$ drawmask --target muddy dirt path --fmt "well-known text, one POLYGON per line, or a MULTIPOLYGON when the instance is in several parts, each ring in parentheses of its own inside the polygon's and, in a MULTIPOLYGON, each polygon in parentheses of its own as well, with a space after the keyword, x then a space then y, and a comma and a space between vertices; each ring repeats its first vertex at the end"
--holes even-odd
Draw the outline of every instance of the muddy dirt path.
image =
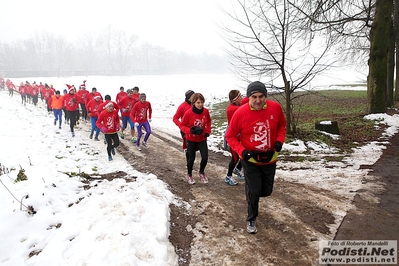
MULTIPOLYGON (((258 233, 254 235, 248 234, 245 229, 246 223, 246 205, 244 189, 244 181, 239 181, 239 185, 233 187, 226 184, 223 180, 227 170, 229 158, 219 153, 209 151, 209 160, 205 171, 209 179, 209 184, 198 183, 198 177, 194 175, 197 183, 191 186, 184 179, 186 173, 185 158, 181 148, 181 139, 172 136, 165 133, 154 130, 148 142, 150 148, 138 152, 130 141, 122 140, 118 152, 137 170, 154 174, 168 185, 170 190, 179 198, 178 203, 171 206, 170 222, 171 228, 170 240, 179 256, 179 265, 318 265, 318 239, 334 239, 335 230, 341 222, 334 214, 340 207, 335 206, 349 206, 350 199, 339 196, 330 191, 309 185, 288 182, 283 180, 277 179, 274 187, 274 191, 271 197, 261 199, 259 215, 257 221, 258 233)), ((198 152, 194 167, 194 173, 198 172, 200 157, 198 152)))

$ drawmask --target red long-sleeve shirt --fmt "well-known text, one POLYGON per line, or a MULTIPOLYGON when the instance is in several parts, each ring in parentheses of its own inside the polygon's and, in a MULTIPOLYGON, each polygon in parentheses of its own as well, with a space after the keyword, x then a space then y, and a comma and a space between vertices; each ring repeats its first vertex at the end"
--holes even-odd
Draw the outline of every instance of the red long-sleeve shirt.
POLYGON ((90 93, 90 92, 85 89, 80 89, 75 93, 78 94, 81 99, 81 102, 80 103, 87 105, 89 101, 88 100, 87 98, 90 93))
POLYGON ((132 96, 133 97, 126 96, 120 100, 118 104, 120 109, 122 110, 122 117, 129 117, 134 104, 137 102, 137 98, 132 96))
POLYGON ((150 102, 146 101, 145 102, 139 101, 136 103, 135 103, 130 113, 130 117, 133 122, 136 123, 142 123, 152 118, 152 108, 150 102))
POLYGON ((100 97, 100 99, 98 101, 95 99, 92 100, 87 103, 86 106, 88 113, 89 116, 92 117, 97 118, 100 113, 100 111, 99 113, 100 107, 103 103, 103 102, 100 97))
POLYGON ((117 94, 115 99, 116 103, 120 103, 118 102, 125 97, 129 96, 128 95, 126 92, 122 91, 117 94))
POLYGON ((81 99, 76 93, 72 94, 69 93, 64 95, 64 105, 66 110, 69 111, 75 111, 79 109, 79 104, 81 100, 81 99))
POLYGON ((103 98, 100 92, 97 91, 93 93, 94 92, 91 92, 87 93, 85 101, 82 102, 86 104, 91 100, 93 100, 95 96, 100 96, 103 101, 103 98))
POLYGON ((248 97, 245 97, 241 102, 241 104, 239 105, 235 105, 231 103, 228 106, 226 110, 227 123, 230 124, 231 119, 236 110, 238 110, 239 107, 249 102, 249 101, 248 97))
POLYGON ((191 104, 190 104, 185 101, 184 102, 180 104, 176 111, 175 115, 173 117, 173 122, 180 128, 181 123, 181 119, 182 119, 186 111, 192 108, 191 104))
POLYGON ((44 99, 48 101, 49 101, 52 96, 53 95, 55 94, 54 91, 48 88, 44 88, 46 89, 42 90, 42 94, 44 99))
POLYGON ((105 110, 105 106, 110 102, 112 102, 115 110, 118 111, 119 111, 119 107, 115 102, 108 100, 106 100, 100 104, 99 107, 98 111, 98 115, 101 114, 102 111, 105 110))
MULTIPOLYGON (((266 107, 260 110, 255 110, 251 109, 250 104, 245 104, 236 111, 233 116, 228 127, 225 138, 230 147, 241 156, 244 150, 263 152, 272 151, 274 150, 274 145, 276 141, 284 142, 286 131, 286 120, 280 104, 274 101, 266 100, 266 107)), ((268 164, 275 162, 275 160, 268 162, 268 164)), ((266 163, 258 163, 262 165, 266 163)))
POLYGON ((117 132, 117 127, 121 126, 120 125, 120 122, 118 113, 115 109, 110 112, 106 109, 105 109, 100 114, 96 123, 97 127, 101 129, 102 131, 104 127, 106 130, 105 134, 112 134, 117 132))
POLYGON ((205 133, 210 134, 211 130, 211 118, 208 109, 204 107, 202 113, 200 114, 195 113, 192 109, 187 110, 183 117, 181 121, 180 130, 184 132, 185 134, 185 138, 190 141, 195 142, 200 142, 206 140, 205 133), (195 135, 190 133, 190 128, 194 126, 198 126, 200 127, 204 130, 203 131, 201 135, 195 135))

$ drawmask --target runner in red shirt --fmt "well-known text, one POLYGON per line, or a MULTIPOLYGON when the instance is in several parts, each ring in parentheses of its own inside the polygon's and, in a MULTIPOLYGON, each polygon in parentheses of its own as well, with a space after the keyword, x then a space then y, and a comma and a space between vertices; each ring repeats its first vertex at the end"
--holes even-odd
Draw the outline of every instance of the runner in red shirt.
MULTIPOLYGON (((180 128, 181 123, 181 119, 182 119, 186 111, 192 108, 191 100, 191 96, 195 93, 191 90, 187 90, 185 94, 185 101, 179 105, 174 116, 172 118, 174 123, 180 128)), ((185 137, 185 134, 180 129, 180 133, 182 138, 182 147, 184 151, 186 157, 186 161, 188 161, 187 145, 185 137)))
POLYGON ((75 127, 78 115, 77 114, 79 111, 79 103, 81 102, 81 98, 74 92, 76 92, 75 87, 68 85, 67 84, 69 91, 68 89, 68 93, 64 95, 64 103, 65 109, 68 115, 67 116, 69 119, 70 123, 69 123, 72 136, 73 137, 75 137, 74 127, 75 127))
POLYGON ((115 148, 119 146, 119 137, 117 133, 120 129, 120 125, 118 113, 114 108, 112 102, 109 102, 106 106, 105 110, 101 112, 96 123, 97 127, 104 133, 107 144, 107 152, 109 161, 113 160, 112 155, 115 155, 115 148))
POLYGON ((39 88, 37 84, 35 83, 37 82, 33 82, 32 87, 31 93, 32 99, 33 104, 36 106, 38 102, 39 92, 39 88))
POLYGON ((32 86, 27 80, 25 83, 25 91, 27 99, 28 104, 29 103, 32 103, 32 86))
POLYGON ((87 99, 90 92, 86 90, 86 84, 85 86, 86 79, 85 81, 84 79, 83 84, 80 85, 79 90, 77 93, 81 99, 82 99, 80 103, 80 107, 82 111, 82 121, 87 121, 88 117, 87 105, 89 101, 87 99))
POLYGON ((6 86, 9 92, 9 96, 12 97, 13 95, 13 93, 16 88, 12 81, 8 79, 6 81, 6 86))
POLYGON ((247 88, 247 96, 249 99, 249 103, 243 105, 234 113, 232 117, 226 133, 226 140, 229 145, 240 157, 244 169, 245 177, 245 185, 246 197, 248 206, 247 211, 247 232, 253 234, 257 232, 256 223, 256 219, 258 215, 260 197, 268 197, 272 194, 276 167, 277 155, 281 151, 286 132, 286 120, 282 108, 278 102, 267 100, 267 91, 265 86, 262 82, 256 81, 249 84, 247 88))
POLYGON ((140 145, 140 140, 143 133, 142 132, 142 127, 144 127, 146 134, 144 138, 142 143, 144 147, 148 148, 147 143, 147 141, 151 133, 151 129, 150 124, 152 116, 152 108, 150 102, 146 101, 146 94, 142 93, 141 93, 139 98, 141 99, 135 104, 134 105, 131 111, 130 116, 131 120, 134 122, 135 126, 137 129, 137 136, 136 147, 139 151, 141 150, 140 145))
POLYGON ((45 85, 42 84, 42 82, 39 82, 38 88, 42 103, 44 99, 44 97, 43 93, 45 88, 45 85))
MULTIPOLYGON (((127 96, 127 92, 124 91, 124 87, 122 86, 120 87, 120 91, 121 92, 117 93, 115 100, 118 105, 119 103, 119 101, 123 98, 127 96)), ((122 116, 122 110, 120 110, 120 116, 122 116)))
POLYGON ((49 112, 53 111, 51 110, 51 106, 49 105, 49 101, 54 93, 46 83, 44 86, 44 90, 42 90, 41 94, 43 97, 46 103, 47 109, 48 113, 49 112))
POLYGON ((100 104, 99 107, 98 112, 98 116, 104 109, 105 111, 105 106, 110 102, 112 102, 114 106, 114 109, 118 111, 119 111, 119 108, 118 104, 112 101, 111 100, 111 96, 107 94, 108 95, 105 95, 104 99, 106 100, 100 104))
POLYGON ((204 107, 205 98, 201 93, 194 93, 191 99, 192 101, 192 108, 186 111, 181 121, 180 128, 185 134, 187 145, 187 151, 189 158, 187 164, 187 174, 186 178, 189 184, 194 184, 195 182, 192 176, 193 167, 196 155, 196 150, 200 150, 201 157, 200 168, 198 173, 201 183, 208 183, 208 179, 206 176, 204 171, 208 161, 208 150, 207 139, 211 131, 211 118, 208 109, 204 107))
MULTIPOLYGON (((231 154, 231 159, 228 168, 227 174, 225 178, 226 183, 233 186, 239 183, 233 178, 233 173, 237 175, 240 180, 244 180, 245 178, 242 170, 242 166, 237 153, 231 149, 229 149, 231 154)), ((239 90, 231 90, 229 93, 229 97, 230 103, 226 109, 227 125, 226 131, 233 115, 236 110, 243 104, 248 103, 248 97, 243 98, 239 90)), ((229 145, 225 140, 225 146, 229 145)))
POLYGON ((131 130, 131 135, 133 144, 134 143, 138 140, 134 137, 135 133, 135 129, 134 124, 131 119, 130 117, 130 113, 133 107, 133 106, 137 101, 135 97, 133 97, 133 93, 134 94, 132 89, 128 89, 127 92, 128 96, 125 97, 120 100, 118 105, 122 111, 122 127, 120 135, 121 138, 124 139, 124 131, 127 127, 128 122, 129 123, 131 130))
POLYGON ((26 90, 25 86, 23 82, 21 82, 19 87, 18 90, 19 94, 20 92, 22 102, 20 103, 26 105, 26 90))
POLYGON ((98 135, 99 137, 100 130, 96 125, 97 120, 98 118, 100 107, 100 106, 103 102, 100 96, 95 96, 93 100, 89 101, 86 107, 87 107, 88 115, 90 117, 91 127, 91 132, 89 136, 90 139, 94 138, 93 137, 94 131, 96 132, 94 140, 99 141, 98 135))

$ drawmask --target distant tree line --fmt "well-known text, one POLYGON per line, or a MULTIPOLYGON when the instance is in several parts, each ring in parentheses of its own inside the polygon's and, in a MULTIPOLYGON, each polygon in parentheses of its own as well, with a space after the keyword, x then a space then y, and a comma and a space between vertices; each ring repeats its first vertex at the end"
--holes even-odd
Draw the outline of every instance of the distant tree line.
POLYGON ((120 30, 116 30, 109 26, 99 34, 89 33, 83 35, 72 43, 64 37, 45 32, 36 33, 30 37, 10 43, 0 42, 0 75, 5 77, 50 76, 95 75, 117 75, 154 74, 195 73, 222 73, 228 70, 228 60, 226 56, 205 53, 198 55, 192 55, 182 52, 169 51, 162 47, 140 42, 138 37, 120 30))

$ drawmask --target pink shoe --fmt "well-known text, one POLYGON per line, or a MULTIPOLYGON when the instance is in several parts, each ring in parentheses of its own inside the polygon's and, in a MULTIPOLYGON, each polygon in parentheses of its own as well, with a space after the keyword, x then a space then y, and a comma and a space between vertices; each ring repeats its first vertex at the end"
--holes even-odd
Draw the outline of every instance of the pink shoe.
POLYGON ((199 173, 199 177, 201 182, 204 183, 208 183, 208 180, 205 174, 206 173, 199 173))
POLYGON ((195 180, 193 179, 192 175, 187 174, 186 177, 187 180, 189 184, 195 184, 195 180))

